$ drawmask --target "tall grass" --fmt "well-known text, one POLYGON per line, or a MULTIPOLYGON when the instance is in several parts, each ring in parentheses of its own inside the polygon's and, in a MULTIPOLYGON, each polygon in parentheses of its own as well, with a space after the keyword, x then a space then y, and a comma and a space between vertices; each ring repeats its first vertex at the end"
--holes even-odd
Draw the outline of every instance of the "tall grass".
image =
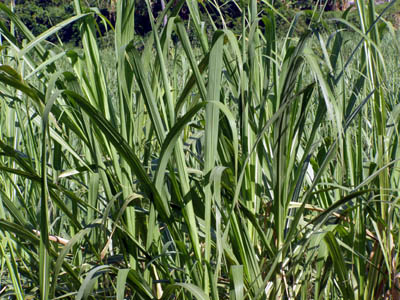
POLYGON ((95 10, 84 11, 79 0, 75 0, 75 16, 35 37, 6 5, 0 3, 0 10, 9 17, 9 24, 1 20, 0 95, 0 175, 1 295, 22 299, 232 299, 398 299, 400 286, 399 259, 399 153, 398 149, 399 99, 395 83, 399 80, 398 65, 394 66, 384 47, 397 40, 392 27, 375 13, 374 2, 357 1, 359 24, 346 22, 347 11, 337 22, 338 29, 328 36, 313 26, 300 37, 295 36, 296 18, 284 39, 277 37, 276 12, 272 9, 261 15, 255 0, 237 4, 242 10, 242 34, 236 35, 226 27, 206 33, 198 1, 169 1, 165 11, 169 22, 163 27, 163 15, 155 19, 148 10, 153 29, 142 50, 137 48, 134 27, 134 1, 118 1, 115 29, 115 69, 107 69, 96 39, 95 10), (79 22, 82 49, 67 49, 47 43, 46 38, 71 22, 79 22), (191 18, 186 25, 179 17, 179 11, 186 2, 191 18), (25 38, 21 41, 15 38, 15 30, 25 38))

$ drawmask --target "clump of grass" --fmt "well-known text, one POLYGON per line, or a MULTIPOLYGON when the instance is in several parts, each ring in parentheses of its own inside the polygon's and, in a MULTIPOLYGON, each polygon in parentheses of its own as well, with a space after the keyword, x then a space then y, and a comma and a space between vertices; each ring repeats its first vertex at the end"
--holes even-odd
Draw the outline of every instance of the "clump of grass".
POLYGON ((0 8, 10 18, 12 27, 0 26, 3 41, 0 60, 0 228, 3 295, 24 299, 30 298, 123 299, 277 299, 290 298, 313 299, 375 299, 385 296, 398 298, 398 183, 398 98, 392 78, 398 78, 398 69, 387 63, 383 42, 391 32, 377 26, 374 3, 357 2, 358 23, 337 20, 341 28, 327 36, 316 29, 294 36, 295 22, 291 23, 284 40, 277 39, 276 13, 272 8, 260 21, 257 0, 242 5, 241 31, 239 35, 225 28, 205 33, 197 1, 186 1, 191 18, 187 26, 177 17, 183 0, 174 7, 171 0, 167 7, 168 24, 162 27, 162 15, 156 20, 149 14, 153 29, 143 49, 136 49, 134 25, 134 1, 118 1, 113 55, 116 64, 107 64, 97 44, 94 11, 85 12, 75 0, 76 15, 38 37, 33 36, 4 3, 0 8), (71 22, 79 22, 82 44, 81 50, 52 51, 45 38, 71 22), (16 29, 27 39, 21 44, 14 37, 16 29), (346 38, 346 28, 352 29, 352 41, 346 38))

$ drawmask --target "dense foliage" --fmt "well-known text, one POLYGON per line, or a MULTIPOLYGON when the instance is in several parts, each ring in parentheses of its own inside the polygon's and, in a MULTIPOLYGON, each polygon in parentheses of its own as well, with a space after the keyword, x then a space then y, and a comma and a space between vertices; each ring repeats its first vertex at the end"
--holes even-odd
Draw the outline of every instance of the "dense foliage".
MULTIPOLYGON (((47 29, 74 14, 73 1, 67 0, 30 0, 28 6, 26 0, 14 0, 15 7, 14 8, 15 12, 33 34, 38 35, 47 29)), ((241 11, 238 5, 235 1, 220 0, 216 1, 201 1, 201 3, 199 11, 207 25, 211 26, 208 19, 208 15, 213 19, 218 29, 223 27, 220 16, 222 15, 228 27, 234 29, 240 28, 240 22, 241 11)), ((290 20, 294 18, 296 12, 300 10, 313 10, 317 3, 320 8, 328 10, 336 9, 344 6, 344 2, 337 0, 322 1, 306 0, 301 0, 297 1, 275 1, 273 5, 284 17, 290 20)), ((134 13, 136 33, 142 36, 146 35, 151 29, 151 25, 146 5, 146 1, 140 0, 135 0, 135 11, 134 13)), ((116 4, 114 0, 87 0, 82 2, 84 10, 94 7, 99 8, 100 12, 109 20, 112 25, 115 25, 116 4)), ((79 42, 79 32, 77 24, 72 24, 59 30, 56 36, 49 36, 50 41, 55 42, 60 41, 75 44, 79 42)), ((162 0, 151 1, 151 8, 156 17, 162 10, 162 0)), ((189 16, 189 9, 185 3, 178 13, 182 19, 188 20, 189 16)), ((263 11, 267 10, 271 6, 266 2, 260 1, 258 10, 263 11)), ((99 18, 97 18, 100 28, 100 34, 103 36, 108 28, 103 26, 99 18)), ((305 21, 309 22, 312 17, 312 13, 305 15, 305 21)), ((280 16, 277 16, 278 22, 285 27, 285 22, 281 20, 280 16)), ((173 3, 172 7, 176 6, 178 0, 171 0, 173 3)), ((5 3, 9 5, 12 0, 5 0, 5 3)), ((0 13, 3 18, 7 18, 5 14, 0 13)), ((287 30, 286 26, 283 31, 287 30)))
POLYGON ((0 2, 0 11, 7 17, 0 20, 0 298, 25 299, 216 299, 400 299, 400 193, 400 167, 399 38, 390 22, 385 22, 375 9, 374 1, 357 1, 355 19, 348 21, 349 12, 339 15, 327 35, 322 29, 326 20, 322 10, 296 35, 297 18, 290 22, 283 38, 277 36, 279 10, 272 6, 266 11, 257 0, 237 1, 240 14, 238 25, 231 30, 222 12, 217 23, 203 11, 202 1, 180 0, 166 8, 168 22, 147 13, 152 30, 139 46, 134 19, 136 8, 133 1, 119 0, 115 8, 115 34, 112 47, 100 50, 97 37, 98 22, 102 21, 99 10, 87 10, 82 1, 74 0, 72 17, 36 36, 6 4, 0 2), (48 41, 69 26, 77 26, 80 42, 72 49, 48 41))

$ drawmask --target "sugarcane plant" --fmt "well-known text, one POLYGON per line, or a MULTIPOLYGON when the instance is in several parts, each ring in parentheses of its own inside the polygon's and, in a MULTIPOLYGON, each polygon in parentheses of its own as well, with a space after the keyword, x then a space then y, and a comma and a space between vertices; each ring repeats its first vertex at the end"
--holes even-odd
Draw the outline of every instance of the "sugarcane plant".
POLYGON ((394 83, 399 79, 398 70, 386 62, 384 39, 396 40, 393 26, 375 11, 375 1, 357 1, 358 24, 347 21, 350 9, 332 21, 336 29, 328 34, 321 24, 313 22, 299 34, 295 29, 301 13, 292 20, 287 33, 278 35, 279 12, 272 3, 262 0, 268 9, 261 12, 257 0, 235 2, 241 13, 240 30, 229 29, 217 1, 209 1, 220 15, 220 20, 215 22, 202 1, 167 1, 158 16, 153 15, 150 1, 146 0, 152 30, 142 43, 135 33, 135 1, 117 0, 115 28, 98 10, 84 7, 80 0, 74 0, 75 15, 37 36, 32 34, 10 7, 0 2, 0 10, 7 18, 0 21, 0 247, 1 255, 0 294, 19 299, 353 299, 400 298, 399 247, 399 105, 394 83), (45 40, 73 22, 79 25, 81 46, 51 44, 45 40), (106 64, 97 39, 98 22, 103 22, 115 35, 112 64, 106 64), (189 21, 178 16, 184 6, 189 10, 189 21))

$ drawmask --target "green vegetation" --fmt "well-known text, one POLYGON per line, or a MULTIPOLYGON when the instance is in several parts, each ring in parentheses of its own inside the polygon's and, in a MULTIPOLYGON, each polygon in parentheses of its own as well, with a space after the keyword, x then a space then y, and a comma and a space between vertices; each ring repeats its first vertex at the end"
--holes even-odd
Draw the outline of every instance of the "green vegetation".
POLYGON ((324 13, 298 31, 295 17, 283 38, 278 38, 277 11, 272 6, 261 15, 257 0, 236 2, 242 11, 239 30, 232 33, 221 13, 218 30, 211 17, 208 21, 213 29, 206 32, 200 1, 170 1, 167 8, 168 22, 164 27, 162 15, 155 20, 148 9, 152 33, 140 44, 135 32, 134 1, 117 1, 113 49, 99 50, 97 34, 98 11, 85 9, 78 0, 74 0, 74 15, 39 35, 33 34, 6 4, 0 3, 0 10, 7 19, 0 20, 0 297, 18 299, 373 299, 400 298, 399 229, 400 154, 399 149, 399 53, 397 32, 376 13, 374 2, 357 1, 357 20, 346 21, 349 11, 329 21, 324 13), (47 41, 68 26, 78 26, 81 47, 70 49, 47 41), (190 17, 184 24, 178 14, 185 3, 190 17))

